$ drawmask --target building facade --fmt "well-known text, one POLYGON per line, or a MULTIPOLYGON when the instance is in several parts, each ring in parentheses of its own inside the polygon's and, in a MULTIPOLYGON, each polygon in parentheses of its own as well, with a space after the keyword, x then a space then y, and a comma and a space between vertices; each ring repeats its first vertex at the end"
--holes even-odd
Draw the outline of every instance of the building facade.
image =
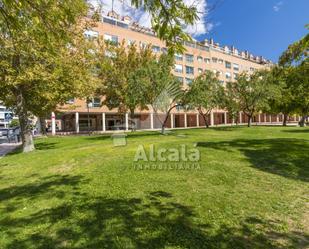
POLYGON ((8 109, 2 104, 0 102, 0 128, 8 128, 9 125, 12 119, 17 119, 16 115, 15 117, 12 111, 8 109))
MULTIPOLYGON (((184 87, 188 87, 191 83, 193 79, 206 70, 211 70, 219 75, 220 82, 224 85, 228 81, 233 81, 239 73, 246 71, 250 72, 270 66, 272 63, 261 56, 255 56, 246 51, 240 51, 234 47, 222 46, 211 39, 200 42, 195 41, 184 43, 186 50, 185 54, 175 54, 175 66, 173 70, 174 75, 181 81, 184 87)), ((61 115, 57 114, 53 123, 50 119, 48 123, 51 131, 53 124, 58 124, 54 130, 76 133, 91 131, 102 132, 121 129, 128 130, 133 123, 135 129, 160 129, 163 115, 154 113, 151 109, 147 110, 136 110, 136 114, 133 122, 129 119, 129 114, 120 114, 117 109, 110 110, 105 106, 101 106, 101 98, 97 97, 92 99, 91 103, 87 105, 86 100, 78 99, 71 99, 66 105, 59 108, 61 115)), ((130 17, 121 17, 114 12, 110 12, 92 29, 85 32, 85 37, 96 37, 101 36, 105 39, 117 43, 124 42, 126 46, 133 43, 140 47, 144 47, 151 43, 153 52, 158 54, 167 52, 164 42, 157 38, 152 30, 144 27, 132 21, 130 17)), ((185 112, 180 109, 174 109, 169 117, 167 127, 170 128, 176 128, 197 127, 205 125, 203 118, 196 112, 185 112)), ((212 112, 208 117, 210 125, 231 124, 236 121, 231 119, 226 111, 217 109, 212 112)), ((278 115, 260 114, 254 118, 253 122, 268 123, 282 122, 282 115, 278 115)), ((237 120, 238 124, 247 122, 247 116, 241 113, 237 120)))

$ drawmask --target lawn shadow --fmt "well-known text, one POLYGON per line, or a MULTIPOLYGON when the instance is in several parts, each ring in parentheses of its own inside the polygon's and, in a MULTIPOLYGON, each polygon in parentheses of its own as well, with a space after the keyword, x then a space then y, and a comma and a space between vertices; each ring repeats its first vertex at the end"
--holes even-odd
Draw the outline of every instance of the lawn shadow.
POLYGON ((291 232, 276 232, 276 237, 273 236, 276 226, 281 221, 271 221, 252 217, 248 217, 235 226, 224 224, 217 225, 197 222, 199 218, 192 207, 176 202, 172 194, 164 191, 154 191, 137 198, 115 198, 89 195, 80 184, 86 183, 82 177, 56 176, 39 179, 38 183, 10 187, 0 192, 1 201, 5 207, 5 214, 0 217, 1 232, 8 238, 4 247, 9 249, 44 248, 73 248, 77 249, 88 248, 148 248, 159 249, 168 247, 173 248, 211 249, 230 248, 276 248, 281 249, 297 245, 300 248, 306 248, 308 236, 304 234, 291 232), (52 197, 59 199, 58 204, 44 208, 35 209, 26 215, 14 215, 14 212, 21 208, 29 201, 33 202, 39 200, 52 197), (75 194, 68 197, 71 193, 69 189, 75 190, 75 194), (56 195, 60 190, 64 191, 62 196, 56 195))
POLYGON ((255 168, 271 173, 280 175, 288 178, 297 179, 304 181, 309 181, 309 144, 307 140, 301 139, 279 138, 281 139, 251 139, 253 140, 238 139, 226 141, 214 142, 201 142, 197 143, 197 146, 226 151, 227 152, 233 152, 234 150, 238 150, 242 152, 252 165, 255 168))

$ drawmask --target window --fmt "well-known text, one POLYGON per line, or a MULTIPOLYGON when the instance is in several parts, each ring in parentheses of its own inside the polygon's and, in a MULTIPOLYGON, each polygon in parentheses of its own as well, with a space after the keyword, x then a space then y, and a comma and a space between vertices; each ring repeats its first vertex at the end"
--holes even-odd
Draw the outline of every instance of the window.
POLYGON ((107 41, 108 41, 114 44, 118 44, 118 36, 106 34, 104 34, 104 40, 107 41))
POLYGON ((159 53, 161 49, 160 48, 159 46, 152 46, 152 51, 155 53, 159 53))
POLYGON ((226 79, 231 79, 231 73, 230 72, 227 72, 225 73, 226 79))
POLYGON ((251 67, 250 66, 250 71, 253 71, 251 72, 255 71, 255 69, 251 67))
POLYGON ((175 54, 175 60, 182 61, 183 59, 183 55, 181 54, 175 54))
POLYGON ((238 73, 234 73, 233 75, 234 79, 237 79, 238 75, 238 73))
POLYGON ((121 22, 117 21, 117 26, 128 29, 129 27, 129 25, 123 22, 121 22))
POLYGON ((103 18, 103 22, 108 23, 114 25, 116 25, 116 21, 112 19, 105 17, 103 18))
POLYGON ((90 107, 101 107, 101 99, 99 97, 96 97, 92 98, 91 102, 92 106, 90 107))
POLYGON ((185 78, 186 82, 187 85, 191 85, 193 81, 193 79, 189 78, 185 78))
POLYGON ((224 82, 223 80, 222 80, 219 81, 223 86, 224 82))
POLYGON ((183 77, 176 77, 176 78, 181 84, 182 86, 183 82, 183 77))
POLYGON ((218 61, 219 60, 215 57, 212 57, 212 61, 213 63, 217 63, 218 61))
POLYGON ((197 56, 197 61, 199 62, 203 62, 203 57, 199 56, 197 56))
POLYGON ((175 64, 174 71, 179 73, 183 73, 183 66, 179 64, 175 64))
POLYGON ((223 60, 221 59, 218 60, 219 64, 223 64, 223 60))
POLYGON ((75 102, 74 98, 70 98, 72 99, 69 99, 65 102, 68 104, 74 104, 74 100, 75 102))
POLYGON ((145 49, 146 48, 148 44, 144 42, 140 42, 140 48, 145 49))
POLYGON ((204 59, 205 63, 210 64, 210 58, 206 58, 204 59))
POLYGON ((135 44, 137 42, 134 40, 128 39, 127 44, 128 42, 128 46, 131 46, 135 44))
POLYGON ((227 61, 225 61, 225 67, 229 69, 231 69, 231 63, 227 61))
POLYGON ((203 69, 202 68, 198 68, 198 73, 201 74, 203 73, 203 69))
POLYGON ((185 41, 184 44, 189 47, 195 48, 195 43, 193 43, 185 41))
POLYGON ((233 65, 233 69, 236 71, 239 71, 239 65, 234 63, 233 65))
POLYGON ((185 57, 187 62, 191 62, 191 64, 194 60, 194 56, 190 54, 186 54, 185 57))
POLYGON ((87 30, 84 32, 84 36, 89 39, 97 38, 99 35, 99 33, 97 31, 87 30))
POLYGON ((194 74, 194 68, 190 66, 186 66, 186 74, 194 74))
POLYGON ((162 53, 166 54, 167 52, 167 48, 163 47, 164 48, 161 48, 162 53))

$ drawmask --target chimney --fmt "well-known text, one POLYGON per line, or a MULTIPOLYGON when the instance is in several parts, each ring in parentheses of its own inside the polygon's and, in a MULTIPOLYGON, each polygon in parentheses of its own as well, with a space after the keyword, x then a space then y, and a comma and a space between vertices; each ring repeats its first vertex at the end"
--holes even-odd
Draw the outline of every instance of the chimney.
POLYGON ((211 37, 210 41, 210 45, 214 45, 214 41, 211 37))

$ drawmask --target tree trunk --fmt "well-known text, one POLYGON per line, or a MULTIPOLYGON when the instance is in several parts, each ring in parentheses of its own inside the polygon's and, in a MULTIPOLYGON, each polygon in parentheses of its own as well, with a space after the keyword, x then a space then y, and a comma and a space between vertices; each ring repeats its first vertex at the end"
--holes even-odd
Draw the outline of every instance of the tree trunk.
POLYGON ((200 115, 201 115, 205 123, 205 128, 209 128, 209 126, 207 118, 207 114, 204 114, 202 110, 198 110, 200 115))
POLYGON ((251 127, 252 117, 253 116, 248 116, 248 125, 246 126, 251 127))
POLYGON ((47 134, 46 129, 46 125, 45 118, 43 117, 39 117, 39 120, 38 121, 40 125, 40 131, 39 131, 41 135, 46 136, 47 134))
POLYGON ((25 106, 24 98, 21 92, 20 92, 17 97, 17 109, 20 125, 21 133, 21 137, 23 149, 23 152, 30 152, 34 150, 35 150, 30 121, 28 117, 28 112, 25 106))
POLYGON ((164 120, 162 124, 161 130, 161 134, 164 134, 165 133, 165 129, 166 125, 170 112, 170 110, 166 115, 164 120))
POLYGON ((287 114, 284 114, 283 121, 283 126, 287 126, 287 122, 288 116, 287 114))
POLYGON ((307 115, 303 115, 300 121, 299 122, 300 127, 304 127, 305 125, 305 121, 307 117, 307 115))
POLYGON ((131 129, 132 133, 133 131, 137 131, 136 130, 135 124, 136 126, 135 122, 134 117, 135 119, 135 114, 134 109, 132 110, 130 110, 130 117, 131 125, 131 129))

